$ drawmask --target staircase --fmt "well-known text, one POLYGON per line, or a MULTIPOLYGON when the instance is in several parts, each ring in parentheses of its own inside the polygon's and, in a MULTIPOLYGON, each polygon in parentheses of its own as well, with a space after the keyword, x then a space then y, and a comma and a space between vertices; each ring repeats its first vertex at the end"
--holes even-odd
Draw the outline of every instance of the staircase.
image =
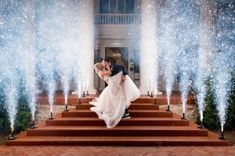
POLYGON ((90 99, 82 100, 86 102, 78 105, 77 104, 76 109, 71 109, 67 112, 63 112, 59 114, 52 120, 47 120, 44 122, 39 124, 36 129, 29 129, 24 133, 20 134, 16 140, 8 140, 5 145, 28 145, 26 146, 35 145, 75 145, 104 146, 108 145, 119 146, 190 146, 224 146, 229 145, 229 142, 224 140, 219 140, 217 135, 205 129, 201 129, 197 128, 197 125, 190 121, 186 120, 182 120, 180 116, 164 110, 159 109, 159 105, 157 105, 155 99, 146 96, 142 96, 131 104, 129 111, 131 115, 131 119, 122 119, 120 123, 114 128, 110 129, 106 128, 105 123, 101 120, 97 118, 96 114, 89 110, 91 106, 87 103, 90 99))

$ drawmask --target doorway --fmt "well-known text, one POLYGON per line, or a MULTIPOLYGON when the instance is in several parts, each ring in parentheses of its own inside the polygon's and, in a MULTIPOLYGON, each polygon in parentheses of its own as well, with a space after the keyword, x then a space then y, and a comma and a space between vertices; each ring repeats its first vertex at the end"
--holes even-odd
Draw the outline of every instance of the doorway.
POLYGON ((112 64, 118 64, 124 66, 127 72, 128 72, 129 67, 128 66, 128 57, 129 59, 128 52, 128 48, 126 47, 106 47, 105 50, 105 58, 106 58, 110 60, 112 64))

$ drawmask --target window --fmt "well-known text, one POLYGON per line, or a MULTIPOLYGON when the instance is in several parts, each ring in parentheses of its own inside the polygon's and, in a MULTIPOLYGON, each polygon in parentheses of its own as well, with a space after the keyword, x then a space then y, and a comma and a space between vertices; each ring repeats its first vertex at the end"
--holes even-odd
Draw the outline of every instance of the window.
POLYGON ((110 2, 110 8, 109 12, 112 13, 116 13, 117 11, 117 0, 109 0, 110 2))
POLYGON ((124 0, 126 1, 125 5, 126 3, 125 8, 125 12, 128 13, 133 13, 134 11, 134 0, 124 0))
POLYGON ((100 0, 100 13, 108 13, 109 11, 109 0, 100 0))
POLYGON ((123 13, 125 10, 124 4, 126 4, 124 2, 126 1, 124 0, 118 0, 118 11, 119 13, 123 13))
POLYGON ((134 0, 100 0, 100 13, 134 13, 134 0))

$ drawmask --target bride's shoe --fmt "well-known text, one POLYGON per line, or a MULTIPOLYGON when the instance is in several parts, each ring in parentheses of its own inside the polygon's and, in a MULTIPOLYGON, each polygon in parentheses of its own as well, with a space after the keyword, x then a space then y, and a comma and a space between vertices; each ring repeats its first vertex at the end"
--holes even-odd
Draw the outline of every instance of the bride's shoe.
POLYGON ((130 113, 129 115, 128 109, 126 109, 124 115, 123 114, 122 119, 129 119, 130 117, 130 113))
POLYGON ((123 119, 127 119, 131 118, 129 113, 125 113, 122 118, 123 119))

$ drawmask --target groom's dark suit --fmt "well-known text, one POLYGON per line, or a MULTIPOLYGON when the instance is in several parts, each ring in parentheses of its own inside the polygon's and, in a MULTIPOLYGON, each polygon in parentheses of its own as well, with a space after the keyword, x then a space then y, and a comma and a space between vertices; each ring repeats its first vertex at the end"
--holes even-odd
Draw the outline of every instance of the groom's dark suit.
POLYGON ((127 72, 124 66, 120 65, 112 65, 111 68, 111 73, 112 71, 111 76, 113 76, 117 74, 121 71, 123 72, 123 75, 127 75, 127 72))

